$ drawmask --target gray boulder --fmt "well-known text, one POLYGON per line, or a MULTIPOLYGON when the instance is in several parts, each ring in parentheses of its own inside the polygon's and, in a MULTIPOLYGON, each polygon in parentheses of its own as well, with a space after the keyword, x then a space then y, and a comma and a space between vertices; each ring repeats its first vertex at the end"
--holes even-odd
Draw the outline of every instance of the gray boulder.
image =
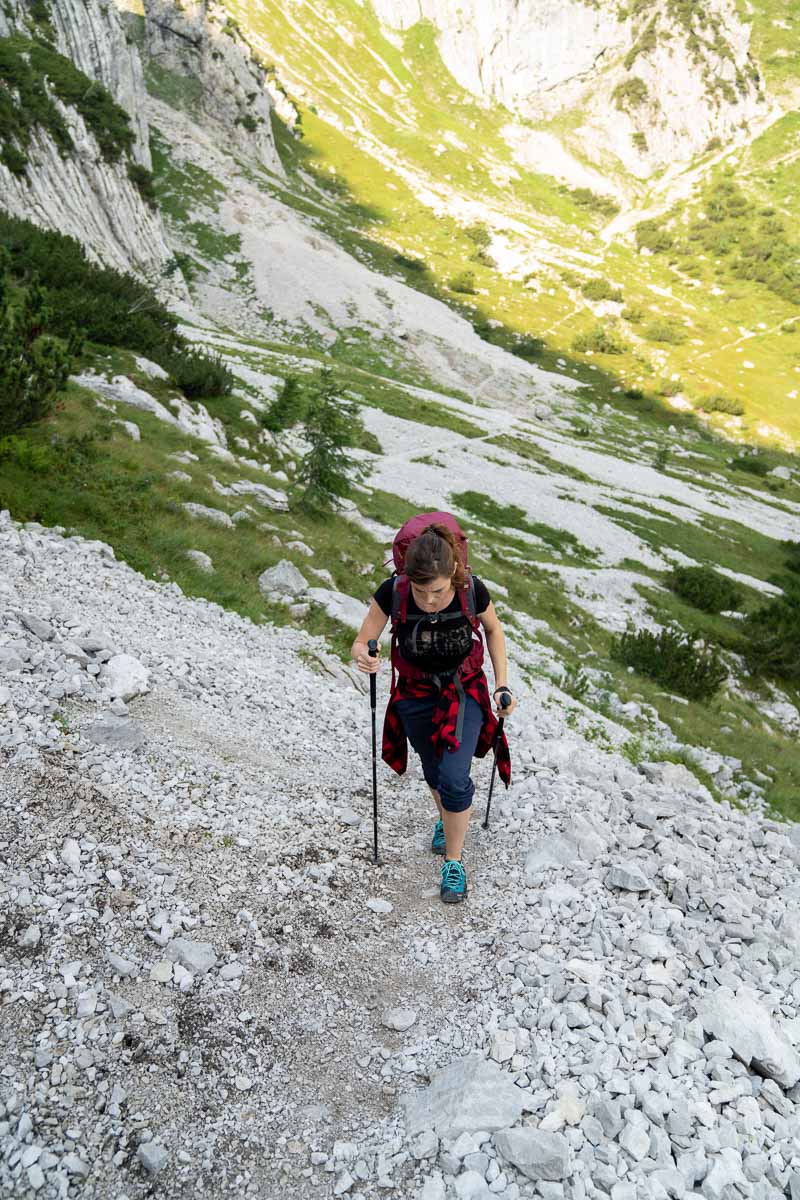
POLYGON ((38 617, 32 614, 20 613, 19 618, 22 625, 42 641, 49 641, 53 639, 54 635, 54 629, 49 623, 38 617))
POLYGON ((539 841, 528 851, 525 862, 525 882, 530 885, 539 882, 539 877, 544 870, 565 866, 575 865, 579 857, 575 845, 559 834, 550 834, 539 841))
POLYGON ((23 669, 24 663, 21 657, 10 647, 4 646, 0 646, 0 673, 19 671, 23 669))
POLYGON ((300 595, 306 592, 308 588, 308 582, 294 564, 287 560, 281 560, 278 564, 264 571, 259 578, 259 587, 262 593, 276 592, 283 595, 292 596, 300 595))
POLYGON ((145 739, 143 729, 129 718, 107 715, 96 720, 84 729, 83 733, 86 738, 96 744, 109 746, 116 749, 133 749, 142 744, 145 739))
POLYGON ((699 781, 693 773, 682 763, 664 762, 641 762, 638 767, 639 771, 649 782, 668 789, 688 792, 695 795, 710 796, 707 790, 699 781))
POLYGON ((785 1088, 792 1088, 800 1079, 800 1056, 788 1039, 776 1025, 766 1008, 760 1003, 757 991, 741 985, 735 994, 729 987, 722 985, 711 995, 694 1003, 697 1015, 705 1031, 731 1047, 735 1056, 745 1065, 774 1080, 785 1088))
POLYGON ((532 1128, 509 1128, 497 1133, 494 1138, 495 1145, 501 1155, 531 1180, 558 1181, 566 1179, 570 1172, 570 1160, 569 1143, 563 1135, 532 1128))
POLYGON ((200 519, 205 519, 222 526, 230 528, 234 528, 234 524, 230 516, 223 511, 218 509, 191 502, 185 502, 182 506, 187 513, 191 516, 200 519))
POLYGON ((196 565, 200 571, 206 574, 214 574, 214 569, 213 562, 209 555, 199 550, 187 550, 184 555, 196 565))
POLYGON ((461 1133, 482 1130, 491 1132, 513 1125, 520 1117, 530 1099, 501 1068, 477 1054, 470 1054, 452 1062, 433 1076, 427 1089, 404 1095, 402 1101, 408 1133, 413 1134, 432 1128, 442 1137, 456 1139, 461 1133))
POLYGON ((623 890, 634 891, 649 891, 652 885, 636 862, 617 863, 610 867, 605 877, 606 886, 619 888, 623 890))

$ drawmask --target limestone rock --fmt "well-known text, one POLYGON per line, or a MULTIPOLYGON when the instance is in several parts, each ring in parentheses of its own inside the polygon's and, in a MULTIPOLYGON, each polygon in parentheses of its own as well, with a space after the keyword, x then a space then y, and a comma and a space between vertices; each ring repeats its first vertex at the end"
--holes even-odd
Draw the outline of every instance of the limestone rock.
POLYGON ((234 524, 230 516, 225 512, 215 508, 192 502, 184 502, 182 506, 185 511, 191 516, 200 519, 204 519, 227 528, 234 528, 234 524))
POLYGON ((213 562, 209 555, 199 550, 187 550, 186 555, 198 568, 203 574, 214 574, 214 569, 213 562))
POLYGON ((526 1105, 526 1096, 505 1071, 476 1053, 455 1060, 434 1075, 428 1088, 418 1092, 405 1095, 402 1100, 408 1132, 413 1134, 425 1129, 433 1129, 442 1137, 455 1138, 464 1132, 479 1130, 493 1131, 512 1125, 519 1119, 526 1105))
POLYGON ((264 571, 258 581, 261 593, 276 592, 283 595, 292 596, 302 595, 308 591, 308 583, 300 571, 289 560, 281 560, 278 564, 264 571))
POLYGON ((570 1172, 570 1156, 569 1143, 563 1135, 531 1128, 508 1128, 495 1134, 494 1141, 499 1153, 529 1178, 535 1180, 559 1181, 567 1178, 570 1172))
POLYGON ((197 942, 187 938, 179 937, 168 943, 165 952, 167 958, 172 962, 178 962, 195 975, 204 975, 217 964, 217 956, 212 944, 203 942, 197 942))
POLYGON ((108 695, 126 702, 150 690, 150 671, 138 660, 129 654, 119 654, 112 657, 102 668, 101 677, 108 695))
POLYGON ((694 1002, 698 1017, 705 1031, 730 1046, 737 1058, 747 1066, 772 1079, 786 1088, 792 1088, 800 1079, 800 1056, 786 1036, 782 1034, 766 1009, 759 1001, 758 993, 753 989, 743 985, 735 992, 723 984, 713 994, 694 1002))

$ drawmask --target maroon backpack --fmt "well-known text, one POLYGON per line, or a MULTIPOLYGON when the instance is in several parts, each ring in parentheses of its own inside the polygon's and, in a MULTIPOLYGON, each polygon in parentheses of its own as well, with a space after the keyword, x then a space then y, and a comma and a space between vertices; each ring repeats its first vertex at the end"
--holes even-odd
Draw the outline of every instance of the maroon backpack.
POLYGON ((431 614, 408 617, 408 601, 410 593, 410 582, 404 571, 406 553, 410 544, 432 524, 444 525, 453 532, 462 561, 467 571, 467 586, 456 591, 461 607, 461 613, 434 615, 434 621, 443 622, 466 616, 478 637, 473 639, 472 649, 459 668, 458 674, 471 675, 482 668, 484 657, 483 639, 476 609, 474 580, 468 567, 468 541, 454 516, 444 511, 418 514, 408 520, 396 534, 393 544, 393 559, 395 567, 391 619, 391 659, 394 670, 405 677, 439 679, 430 675, 404 658, 400 653, 396 631, 400 622, 430 620, 431 614))

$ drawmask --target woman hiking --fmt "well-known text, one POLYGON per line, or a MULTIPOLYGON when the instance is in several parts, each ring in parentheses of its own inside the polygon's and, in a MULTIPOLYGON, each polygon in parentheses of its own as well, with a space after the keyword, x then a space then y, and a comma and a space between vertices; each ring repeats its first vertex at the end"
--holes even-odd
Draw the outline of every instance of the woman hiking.
MULTIPOLYGON (((446 513, 428 513, 410 519, 395 536, 394 561, 398 573, 383 582, 373 596, 367 616, 351 649, 360 671, 371 674, 378 670, 380 658, 369 656, 368 641, 377 640, 391 617, 392 687, 384 721, 382 759, 401 775, 407 767, 407 740, 417 752, 438 812, 430 849, 443 856, 440 896, 445 903, 462 902, 468 891, 462 856, 475 788, 470 775, 472 757, 482 757, 494 747, 499 715, 510 716, 517 704, 507 684, 507 660, 504 634, 486 586, 468 570, 466 540, 454 517, 446 513), (483 668, 483 630, 497 684, 493 693, 494 713, 483 668), (505 709, 500 707, 502 694, 507 692, 505 709)), ((497 745, 497 770, 507 787, 510 780, 510 759, 504 735, 497 745)))

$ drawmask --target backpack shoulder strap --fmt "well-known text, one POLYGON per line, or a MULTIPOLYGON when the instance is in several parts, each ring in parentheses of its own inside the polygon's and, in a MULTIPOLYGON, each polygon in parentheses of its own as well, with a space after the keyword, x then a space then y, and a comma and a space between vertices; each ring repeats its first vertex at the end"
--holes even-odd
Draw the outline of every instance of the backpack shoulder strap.
POLYGON ((464 588, 458 589, 458 594, 463 614, 468 617, 473 625, 477 624, 476 601, 476 592, 474 576, 470 574, 468 588, 464 588))
POLYGON ((394 575, 393 580, 391 622, 393 631, 398 623, 406 620, 408 603, 409 587, 408 577, 404 575, 394 575))

